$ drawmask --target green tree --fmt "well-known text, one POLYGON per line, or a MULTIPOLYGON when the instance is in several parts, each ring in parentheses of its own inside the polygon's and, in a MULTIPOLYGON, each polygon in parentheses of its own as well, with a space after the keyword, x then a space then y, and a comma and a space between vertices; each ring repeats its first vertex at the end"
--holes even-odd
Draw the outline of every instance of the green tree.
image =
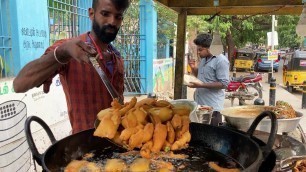
POLYGON ((176 31, 177 15, 178 17, 177 13, 170 9, 164 6, 159 4, 160 3, 155 3, 155 7, 157 11, 157 26, 158 42, 158 46, 164 46, 167 42, 168 40, 175 39, 176 35, 176 31))
POLYGON ((212 28, 212 24, 208 21, 209 17, 210 16, 188 16, 187 19, 187 31, 189 31, 193 30, 197 32, 210 32, 208 31, 212 28))
MULTIPOLYGON (((157 11, 157 24, 158 28, 157 29, 158 39, 157 46, 164 46, 167 42, 168 40, 173 39, 175 38, 176 32, 177 13, 168 8, 165 7, 159 4, 160 3, 155 3, 155 7, 157 11)), ((139 35, 140 31, 139 20, 139 0, 131 0, 131 4, 127 11, 126 12, 124 20, 122 26, 120 30, 121 36, 134 35, 139 35)), ((122 46, 123 45, 127 44, 131 44, 131 40, 136 44, 139 44, 139 39, 137 39, 137 41, 131 39, 126 39, 122 37, 122 41, 127 41, 126 43, 120 42, 122 46)))
POLYGON ((187 19, 186 27, 187 35, 187 39, 189 46, 188 52, 185 53, 187 53, 194 58, 196 58, 197 50, 193 42, 194 39, 198 33, 205 32, 210 32, 211 28, 212 28, 212 24, 208 21, 209 17, 210 16, 204 15, 206 16, 188 16, 187 19))
POLYGON ((254 16, 238 15, 226 16, 221 16, 216 15, 212 16, 193 16, 188 18, 187 23, 187 28, 188 32, 193 32, 197 33, 201 31, 208 32, 212 32, 217 31, 220 33, 225 50, 228 48, 229 56, 229 60, 232 61, 233 52, 235 47, 239 48, 244 47, 246 43, 257 44, 264 44, 265 42, 266 33, 270 27, 267 27, 270 19, 266 17, 260 15, 254 16))
POLYGON ((124 34, 131 34, 129 35, 135 34, 139 34, 139 0, 131 0, 131 3, 129 7, 125 13, 124 18, 122 25, 120 29, 120 32, 124 34))
POLYGON ((296 26, 299 20, 299 16, 285 15, 281 15, 283 16, 277 16, 278 24, 277 28, 278 34, 279 47, 284 48, 289 47, 287 48, 292 48, 292 49, 296 47, 300 47, 301 39, 296 33, 296 26))
POLYGON ((258 24, 261 22, 260 18, 262 17, 260 16, 255 16, 251 17, 247 16, 232 16, 232 25, 230 29, 231 32, 235 43, 236 47, 240 48, 245 46, 246 43, 253 43, 258 44, 262 42, 258 42, 263 35, 264 30, 262 26, 262 24, 258 24), (257 30, 258 30, 258 32, 254 31, 257 30))

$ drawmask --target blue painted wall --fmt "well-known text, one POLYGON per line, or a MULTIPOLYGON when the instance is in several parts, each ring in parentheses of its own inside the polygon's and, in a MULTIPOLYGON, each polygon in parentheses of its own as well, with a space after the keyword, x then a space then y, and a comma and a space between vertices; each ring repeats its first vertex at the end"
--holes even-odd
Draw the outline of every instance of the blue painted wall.
POLYGON ((45 49, 49 46, 49 36, 48 17, 47 0, 39 0, 39 4, 37 0, 11 0, 10 11, 11 16, 12 32, 12 50, 14 61, 14 75, 16 75, 25 64, 39 57, 43 54, 45 49))
POLYGON ((140 35, 145 35, 146 37, 145 41, 141 41, 140 47, 140 51, 141 57, 145 57, 146 61, 141 62, 146 64, 141 64, 141 75, 145 77, 146 81, 142 83, 145 83, 146 93, 154 92, 153 91, 153 59, 157 59, 157 13, 154 6, 154 2, 151 0, 140 0, 140 35))
POLYGON ((9 6, 9 2, 7 1, 0 1, 0 79, 6 75, 11 76, 11 66, 8 66, 12 63, 13 63, 10 52, 11 52, 11 37, 10 25, 6 24, 10 22, 9 6))

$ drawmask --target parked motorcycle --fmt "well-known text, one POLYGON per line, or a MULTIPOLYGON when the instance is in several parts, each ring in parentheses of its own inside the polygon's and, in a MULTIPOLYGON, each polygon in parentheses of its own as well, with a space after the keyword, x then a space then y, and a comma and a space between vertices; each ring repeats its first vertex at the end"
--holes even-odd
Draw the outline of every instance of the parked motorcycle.
POLYGON ((262 74, 260 73, 255 73, 257 74, 246 75, 235 78, 232 78, 226 90, 226 93, 225 98, 231 100, 231 106, 233 106, 234 99, 238 98, 239 102, 239 105, 253 104, 253 101, 257 98, 262 98, 262 86, 260 82, 262 79, 262 74))

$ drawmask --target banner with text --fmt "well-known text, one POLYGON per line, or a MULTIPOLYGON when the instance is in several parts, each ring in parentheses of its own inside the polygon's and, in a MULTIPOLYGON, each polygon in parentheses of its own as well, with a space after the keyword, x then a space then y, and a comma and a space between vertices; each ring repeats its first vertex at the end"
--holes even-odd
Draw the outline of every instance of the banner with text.
POLYGON ((278 50, 274 50, 272 51, 268 51, 268 60, 277 60, 278 58, 278 50))

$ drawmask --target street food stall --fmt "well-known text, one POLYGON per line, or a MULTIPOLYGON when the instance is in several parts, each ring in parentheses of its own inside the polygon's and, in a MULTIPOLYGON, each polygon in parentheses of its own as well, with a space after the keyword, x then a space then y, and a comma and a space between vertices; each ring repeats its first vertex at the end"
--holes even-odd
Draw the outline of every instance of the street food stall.
POLYGON ((112 107, 107 109, 102 110, 97 114, 97 118, 100 122, 95 128, 76 133, 57 141, 46 123, 36 116, 31 116, 26 120, 25 127, 26 136, 35 161, 46 171, 127 171, 131 172, 148 171, 220 171, 224 172, 257 171, 270 171, 274 168, 276 157, 272 148, 277 130, 276 116, 272 113, 268 111, 263 112, 256 118, 247 132, 238 131, 223 127, 214 126, 197 122, 190 122, 197 107, 195 102, 187 100, 175 100, 170 102, 163 100, 157 100, 153 98, 148 98, 138 101, 135 97, 121 106, 116 99, 112 103, 112 107), (33 138, 31 132, 31 122, 36 122, 41 125, 48 135, 53 144, 42 154, 38 152, 33 138), (259 122, 269 116, 271 119, 271 132, 268 136, 268 141, 265 143, 253 137, 255 129, 259 122))
MULTIPOLYGON (((273 148, 277 134, 277 116, 269 111, 264 111, 256 116, 247 131, 232 130, 228 127, 214 126, 200 123, 201 121, 192 121, 196 106, 184 106, 188 104, 194 104, 193 101, 180 104, 147 98, 147 99, 138 101, 134 99, 122 105, 114 100, 111 108, 103 110, 97 115, 98 122, 95 128, 71 135, 61 140, 56 140, 47 124, 37 117, 33 116, 27 118, 25 126, 26 137, 34 158, 45 171, 69 171, 84 170, 127 171, 147 171, 151 170, 170 171, 199 171, 199 169, 221 171, 271 171, 275 168, 276 158, 276 152, 273 148), (35 140, 31 134, 31 122, 37 122, 47 132, 52 144, 44 153, 40 154, 35 145, 35 140), (267 139, 267 143, 254 137, 256 128, 265 117, 270 117, 270 133, 265 132, 267 139)), ((171 6, 179 12, 175 86, 175 99, 181 99, 182 93, 184 62, 186 16, 190 14, 213 14, 217 12, 223 15, 232 14, 267 13, 284 14, 289 12, 297 14, 297 10, 302 9, 301 1, 290 1, 290 5, 286 5, 287 1, 259 1, 253 2, 237 1, 204 1, 200 0, 190 1, 160 0, 163 5, 171 6), (244 8, 251 5, 251 8, 244 8)))

